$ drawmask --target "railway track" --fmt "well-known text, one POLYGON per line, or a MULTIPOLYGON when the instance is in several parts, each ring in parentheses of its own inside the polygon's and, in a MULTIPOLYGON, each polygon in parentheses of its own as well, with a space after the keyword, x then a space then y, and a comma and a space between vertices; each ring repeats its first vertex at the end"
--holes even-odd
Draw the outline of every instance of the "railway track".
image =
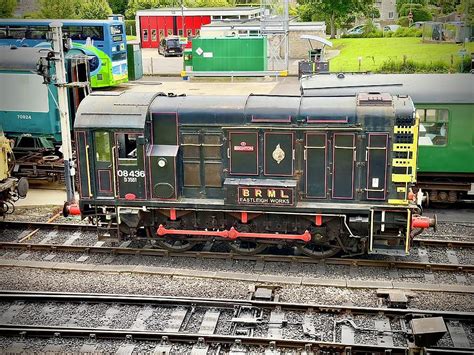
MULTIPOLYGON (((282 348, 297 349, 301 351, 328 351, 347 354, 364 351, 378 353, 406 354, 407 347, 414 350, 430 348, 434 354, 457 350, 461 354, 473 352, 472 338, 474 313, 388 308, 358 307, 278 302, 270 288, 258 288, 245 300, 239 300, 104 294, 45 293, 8 291, 0 292, 0 300, 3 306, 0 316, 0 332, 5 336, 19 336, 23 338, 48 337, 77 337, 85 340, 114 339, 128 340, 129 353, 140 352, 138 341, 146 340, 155 342, 155 353, 170 354, 176 346, 184 346, 194 354, 207 354, 210 349, 219 349, 230 354, 245 354, 257 348, 277 351, 282 348), (28 318, 31 313, 43 315, 42 317, 28 318)), ((89 345, 91 353, 100 351, 98 342, 89 345)))
MULTIPOLYGON (((175 252, 159 248, 131 247, 131 242, 125 242, 118 246, 106 246, 103 242, 99 242, 94 245, 78 245, 36 242, 34 243, 29 241, 37 231, 43 230, 92 232, 96 230, 96 226, 85 224, 72 224, 45 222, 1 222, 11 228, 15 228, 28 231, 18 241, 0 242, 0 249, 9 250, 16 250, 32 252, 77 253, 90 255, 95 254, 112 255, 151 256, 177 258, 211 259, 252 261, 258 263, 265 263, 278 262, 282 263, 319 264, 321 260, 306 256, 294 255, 259 254, 255 255, 246 255, 223 251, 196 250, 175 252)), ((417 261, 400 260, 391 258, 354 258, 345 257, 341 258, 327 258, 323 260, 326 265, 358 266, 422 270, 473 273, 474 265, 456 262, 456 258, 448 263, 437 263, 429 262, 427 258, 417 261)), ((424 248, 425 246, 470 249, 474 247, 474 241, 452 241, 441 239, 434 239, 420 238, 414 240, 414 244, 424 248)))
MULTIPOLYGON (((60 215, 55 215, 50 221, 44 222, 16 221, 0 221, 0 227, 5 226, 9 228, 26 229, 49 229, 64 230, 87 231, 95 232, 97 229, 96 225, 77 223, 56 223, 52 222, 60 215)), ((433 246, 458 248, 474 248, 474 235, 472 240, 458 240, 438 239, 433 235, 422 237, 415 237, 413 240, 413 245, 420 245, 433 246)), ((456 237, 454 234, 452 237, 456 237)))

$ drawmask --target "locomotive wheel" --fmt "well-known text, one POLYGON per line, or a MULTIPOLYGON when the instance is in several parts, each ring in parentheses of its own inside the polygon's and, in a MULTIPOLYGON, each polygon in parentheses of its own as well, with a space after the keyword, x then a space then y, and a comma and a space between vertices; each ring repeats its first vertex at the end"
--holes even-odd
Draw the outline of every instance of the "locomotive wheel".
POLYGON ((268 245, 249 240, 242 239, 238 239, 228 244, 230 245, 228 246, 234 251, 239 254, 248 255, 252 255, 257 254, 263 251, 267 248, 268 245))
POLYGON ((341 249, 339 246, 329 245, 325 244, 307 243, 309 244, 299 245, 298 248, 302 253, 313 258, 322 259, 331 257, 337 254, 341 249))
POLYGON ((171 251, 180 252, 188 251, 189 250, 193 248, 197 243, 198 242, 192 242, 188 240, 174 237, 166 237, 162 238, 159 238, 154 240, 155 244, 158 245, 164 249, 171 251))

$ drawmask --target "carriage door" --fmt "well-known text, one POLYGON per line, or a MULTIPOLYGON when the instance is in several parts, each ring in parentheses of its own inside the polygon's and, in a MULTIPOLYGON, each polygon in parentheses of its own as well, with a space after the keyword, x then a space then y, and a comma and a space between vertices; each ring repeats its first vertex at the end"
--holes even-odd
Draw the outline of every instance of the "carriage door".
POLYGON ((135 133, 119 132, 121 133, 115 133, 116 161, 116 173, 118 197, 132 200, 136 198, 142 200, 145 196, 145 181, 144 158, 144 153, 143 138, 140 139, 139 134, 135 133))
POLYGON ((95 153, 95 166, 96 196, 106 198, 113 198, 115 195, 115 190, 114 181, 115 177, 113 173, 115 164, 113 154, 112 138, 110 133, 105 131, 96 131, 94 134, 94 139, 95 145, 94 149, 95 153))

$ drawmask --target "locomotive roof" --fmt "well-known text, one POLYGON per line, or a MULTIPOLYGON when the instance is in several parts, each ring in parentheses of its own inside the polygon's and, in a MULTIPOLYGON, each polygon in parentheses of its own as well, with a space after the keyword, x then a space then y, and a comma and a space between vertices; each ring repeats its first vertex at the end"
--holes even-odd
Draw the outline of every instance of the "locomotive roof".
POLYGON ((78 109, 74 126, 76 128, 111 128, 142 129, 145 127, 146 118, 148 114, 149 105, 159 93, 135 93, 113 92, 95 92, 86 97, 81 103, 78 109))
POLYGON ((30 71, 36 71, 37 62, 42 56, 46 56, 47 50, 40 48, 24 47, 20 47, 0 46, 0 70, 7 70, 30 71))
POLYGON ((215 122, 220 124, 224 122, 228 124, 242 124, 251 120, 255 122, 289 122, 291 117, 304 116, 312 116, 316 113, 321 120, 334 118, 347 117, 348 122, 354 122, 356 114, 356 96, 329 98, 270 95, 249 95, 247 96, 184 96, 171 99, 164 97, 158 97, 154 100, 150 109, 152 113, 178 112, 180 123, 187 123, 192 124, 195 119, 205 119, 210 123, 215 122))
POLYGON ((395 95, 402 94, 411 96, 415 104, 418 103, 474 103, 474 76, 471 74, 346 74, 342 75, 330 74, 328 75, 318 75, 302 78, 300 82, 300 86, 302 91, 305 96, 318 96, 351 95, 365 91, 388 92, 395 95))

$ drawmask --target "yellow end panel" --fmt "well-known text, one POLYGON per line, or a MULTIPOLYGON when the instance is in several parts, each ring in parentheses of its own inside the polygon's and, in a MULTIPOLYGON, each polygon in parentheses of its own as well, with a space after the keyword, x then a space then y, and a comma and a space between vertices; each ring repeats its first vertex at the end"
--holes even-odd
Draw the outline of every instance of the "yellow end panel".
POLYGON ((398 205, 408 205, 409 203, 409 201, 408 200, 394 199, 389 199, 388 202, 389 204, 398 205))
POLYGON ((2 181, 9 177, 9 166, 8 164, 9 160, 12 156, 12 147, 11 149, 10 141, 5 137, 1 131, 0 132, 0 181, 2 181))
POLYGON ((394 126, 394 142, 396 141, 395 135, 402 134, 412 135, 413 143, 394 143, 393 146, 392 151, 394 152, 407 153, 399 157, 392 157, 392 168, 398 168, 396 173, 392 173, 391 178, 396 187, 398 198, 388 200, 389 205, 390 204, 408 205, 408 193, 410 184, 416 182, 416 172, 418 148, 418 143, 419 117, 416 113, 414 126, 394 126), (406 173, 402 173, 404 169, 406 173))
POLYGON ((405 252, 407 255, 409 254, 410 244, 411 219, 411 210, 409 209, 407 209, 407 226, 406 235, 405 248, 405 252))
POLYGON ((392 182, 397 183, 407 183, 414 182, 412 177, 411 174, 392 174, 392 182))

